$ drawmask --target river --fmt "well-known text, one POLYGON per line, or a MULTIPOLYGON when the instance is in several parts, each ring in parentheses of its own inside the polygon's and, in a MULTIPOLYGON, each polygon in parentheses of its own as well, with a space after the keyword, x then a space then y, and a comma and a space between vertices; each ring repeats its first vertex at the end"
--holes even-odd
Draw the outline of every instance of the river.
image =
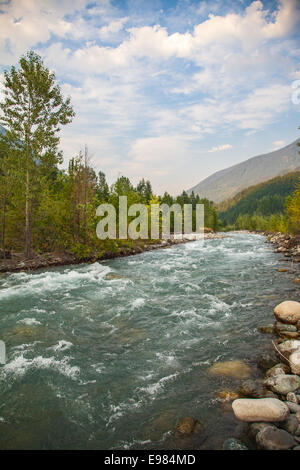
POLYGON ((229 409, 219 406, 216 391, 237 385, 233 379, 215 377, 207 373, 207 368, 217 361, 240 359, 249 363, 255 372, 256 357, 270 339, 256 331, 258 325, 273 322, 273 307, 284 299, 296 299, 296 288, 288 274, 278 273, 280 255, 274 253, 262 235, 232 234, 227 238, 193 242, 100 263, 62 267, 34 272, 4 275, 0 276, 0 338, 5 341, 7 349, 7 364, 0 367, 0 449, 131 449, 220 448, 224 438, 239 434, 239 426, 229 409), (185 416, 194 416, 203 424, 203 431, 196 438, 179 441, 171 434, 178 420, 185 416))

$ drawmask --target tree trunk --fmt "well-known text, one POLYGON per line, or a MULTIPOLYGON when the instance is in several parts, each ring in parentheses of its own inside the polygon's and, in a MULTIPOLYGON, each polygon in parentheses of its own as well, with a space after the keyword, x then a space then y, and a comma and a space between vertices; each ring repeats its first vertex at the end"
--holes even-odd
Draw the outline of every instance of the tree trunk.
POLYGON ((6 221, 6 184, 5 184, 3 200, 3 204, 2 223, 2 245, 3 255, 3 259, 6 259, 6 252, 5 239, 6 221))
POLYGON ((31 247, 32 229, 31 224, 32 226, 31 219, 32 219, 31 214, 30 188, 30 181, 29 170, 27 167, 26 178, 26 200, 25 215, 26 219, 25 230, 25 254, 26 258, 30 258, 31 256, 31 247))

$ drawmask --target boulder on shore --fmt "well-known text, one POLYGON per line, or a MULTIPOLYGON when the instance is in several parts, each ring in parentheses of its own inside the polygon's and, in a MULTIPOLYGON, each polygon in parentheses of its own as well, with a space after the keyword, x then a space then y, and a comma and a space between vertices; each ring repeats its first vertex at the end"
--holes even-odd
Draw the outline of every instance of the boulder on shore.
POLYGON ((265 385, 269 388, 274 392, 282 395, 286 395, 290 392, 294 392, 300 388, 300 377, 299 377, 295 375, 290 375, 287 374, 283 375, 277 375, 269 378, 265 380, 265 385))
POLYGON ((239 420, 249 422, 275 422, 284 421, 289 415, 289 408, 283 402, 276 398, 269 398, 251 399, 244 398, 235 400, 232 404, 232 407, 235 415, 239 420))
POLYGON ((275 307, 274 312, 275 316, 280 322, 290 324, 296 324, 297 322, 300 318, 300 303, 295 301, 284 301, 275 307))
POLYGON ((290 449, 296 445, 296 441, 294 440, 293 436, 286 431, 281 429, 277 429, 276 427, 272 426, 267 426, 259 432, 256 436, 256 442, 259 448, 266 450, 285 450, 290 449))
POLYGON ((300 351, 300 341, 298 340, 288 340, 281 343, 277 346, 281 354, 288 360, 291 354, 299 349, 300 351))
POLYGON ((300 349, 292 353, 289 358, 291 370, 294 374, 300 375, 300 349))
POLYGON ((288 374, 290 371, 290 369, 288 365, 282 363, 278 363, 280 364, 277 364, 268 370, 266 372, 266 377, 272 377, 272 376, 288 374))

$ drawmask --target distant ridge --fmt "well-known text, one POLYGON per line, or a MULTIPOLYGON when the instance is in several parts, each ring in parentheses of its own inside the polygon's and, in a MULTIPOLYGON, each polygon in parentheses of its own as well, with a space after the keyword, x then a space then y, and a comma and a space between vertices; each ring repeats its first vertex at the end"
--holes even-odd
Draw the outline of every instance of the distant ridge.
POLYGON ((257 156, 223 170, 217 172, 202 181, 192 188, 188 190, 188 193, 194 192, 202 197, 206 197, 215 202, 220 202, 230 198, 247 187, 263 182, 272 178, 278 176, 300 169, 300 157, 299 152, 300 148, 297 145, 300 139, 297 140, 281 149, 265 154, 257 156))
POLYGON ((278 176, 262 183, 247 188, 238 193, 232 198, 222 202, 217 205, 220 219, 228 224, 235 224, 239 215, 259 215, 267 217, 273 214, 277 214, 284 213, 286 204, 286 198, 291 195, 296 189, 300 176, 300 171, 295 171, 282 176, 278 176))

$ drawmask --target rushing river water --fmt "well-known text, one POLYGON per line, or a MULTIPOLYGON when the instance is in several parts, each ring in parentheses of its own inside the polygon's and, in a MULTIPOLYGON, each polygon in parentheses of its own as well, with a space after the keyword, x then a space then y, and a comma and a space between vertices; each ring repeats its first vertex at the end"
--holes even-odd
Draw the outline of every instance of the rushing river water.
POLYGON ((216 361, 240 359, 251 364, 269 339, 257 332, 257 325, 272 321, 272 311, 275 304, 287 298, 296 299, 298 295, 289 275, 277 272, 280 255, 274 254, 261 235, 235 234, 227 238, 195 242, 105 262, 0 276, 0 339, 5 340, 7 348, 7 364, 0 367, 0 448, 77 449, 115 449, 220 448, 223 438, 239 434, 239 427, 230 410, 223 409, 216 397, 217 390, 236 386, 235 381, 209 375, 206 369, 216 361), (203 431, 197 438, 180 441, 171 435, 178 419, 185 416, 194 416, 203 423, 203 431))

